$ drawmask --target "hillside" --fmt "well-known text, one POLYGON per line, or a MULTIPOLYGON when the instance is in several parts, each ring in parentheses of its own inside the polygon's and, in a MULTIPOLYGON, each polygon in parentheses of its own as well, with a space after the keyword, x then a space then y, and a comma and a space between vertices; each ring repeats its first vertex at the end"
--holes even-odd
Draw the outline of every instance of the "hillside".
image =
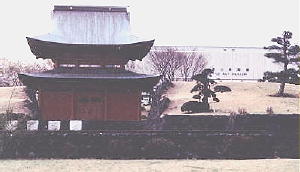
MULTIPOLYGON (((210 105, 214 112, 211 114, 228 114, 232 112, 238 112, 239 108, 246 110, 246 112, 251 113, 265 114, 267 107, 272 107, 274 113, 292 114, 295 113, 299 114, 299 86, 288 84, 286 86, 285 93, 293 94, 297 98, 281 97, 274 97, 268 96, 277 92, 279 85, 278 83, 268 83, 246 82, 218 82, 217 86, 218 85, 222 85, 230 87, 232 91, 231 92, 217 93, 217 96, 220 100, 220 102, 211 102, 210 105)), ((168 109, 163 114, 182 114, 180 107, 184 102, 196 100, 191 97, 196 93, 190 93, 190 91, 195 84, 195 82, 188 82, 176 81, 174 87, 167 91, 166 95, 171 101, 168 109)))

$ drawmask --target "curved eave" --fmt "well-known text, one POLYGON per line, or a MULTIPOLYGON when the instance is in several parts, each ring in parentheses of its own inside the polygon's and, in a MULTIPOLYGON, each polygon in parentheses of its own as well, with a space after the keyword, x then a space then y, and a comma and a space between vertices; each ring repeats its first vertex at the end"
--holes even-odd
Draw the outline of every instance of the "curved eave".
POLYGON ((128 86, 134 88, 138 88, 144 90, 150 90, 159 82, 160 76, 143 75, 135 76, 114 76, 116 77, 111 76, 81 75, 83 76, 73 75, 75 76, 69 75, 53 75, 33 74, 18 74, 19 78, 25 86, 29 86, 35 88, 41 88, 51 86, 51 85, 56 86, 63 86, 72 87, 78 85, 96 85, 94 86, 100 85, 108 87, 113 86, 117 86, 121 87, 124 86, 128 86))
POLYGON ((38 58, 49 59, 58 59, 71 58, 75 59, 82 58, 93 58, 97 59, 106 58, 124 58, 127 60, 142 60, 147 54, 150 50, 154 43, 154 40, 138 42, 133 43, 129 44, 74 44, 54 42, 27 37, 26 37, 32 53, 38 58))

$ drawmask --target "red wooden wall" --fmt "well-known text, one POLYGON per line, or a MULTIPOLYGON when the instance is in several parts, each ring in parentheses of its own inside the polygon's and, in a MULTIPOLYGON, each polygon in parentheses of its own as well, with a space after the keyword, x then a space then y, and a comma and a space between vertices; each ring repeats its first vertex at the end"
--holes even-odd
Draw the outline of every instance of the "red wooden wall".
POLYGON ((80 92, 72 91, 68 92, 56 91, 45 91, 41 90, 39 97, 39 104, 43 120, 68 120, 72 119, 89 120, 101 120, 122 121, 120 120, 128 121, 135 120, 140 120, 140 98, 141 92, 139 91, 129 92, 125 90, 116 92, 114 91, 110 91, 80 92))
POLYGON ((74 100, 74 111, 75 117, 76 119, 89 120, 104 120, 105 104, 104 105, 105 98, 104 93, 100 92, 81 92, 79 93, 75 93, 74 100))
POLYGON ((140 120, 140 93, 138 92, 109 92, 107 95, 107 120, 140 120))
POLYGON ((53 120, 51 119, 64 120, 73 119, 72 117, 74 112, 73 111, 73 94, 70 92, 57 92, 52 91, 50 92, 46 92, 40 91, 39 94, 39 104, 42 117, 43 120, 53 120))

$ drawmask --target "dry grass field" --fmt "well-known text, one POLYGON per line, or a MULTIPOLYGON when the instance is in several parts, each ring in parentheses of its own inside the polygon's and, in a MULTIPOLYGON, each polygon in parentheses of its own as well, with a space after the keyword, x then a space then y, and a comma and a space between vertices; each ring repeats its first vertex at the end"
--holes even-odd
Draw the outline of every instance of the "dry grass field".
MULTIPOLYGON (((286 84, 285 92, 296 96, 296 98, 284 97, 274 97, 268 96, 274 94, 278 91, 279 85, 278 83, 245 82, 218 82, 217 86, 218 85, 222 85, 230 87, 232 91, 230 92, 217 93, 217 96, 220 100, 220 102, 211 102, 210 105, 213 110, 215 111, 210 114, 228 114, 232 112, 238 113, 238 109, 244 109, 246 112, 251 113, 266 114, 266 109, 271 106, 274 112, 274 113, 287 114, 292 114, 294 113, 299 114, 299 95, 300 85, 286 84)), ((195 84, 195 82, 187 82, 177 81, 179 82, 174 82, 175 86, 167 91, 166 95, 171 101, 168 109, 163 114, 182 114, 180 108, 183 103, 189 101, 196 101, 192 97, 195 93, 189 93, 195 84)))
POLYGON ((12 107, 14 113, 23 113, 28 114, 29 112, 29 110, 28 109, 24 107, 24 101, 26 100, 26 96, 22 89, 25 87, 0 87, 0 113, 4 113, 8 108, 8 107, 12 107))
MULTIPOLYGON (((274 113, 291 114, 295 113, 299 114, 299 94, 300 86, 289 84, 286 85, 285 92, 296 96, 298 98, 280 97, 274 97, 268 96, 277 92, 279 85, 278 83, 268 83, 246 82, 218 82, 217 86, 218 85, 224 85, 229 87, 233 90, 231 92, 217 93, 217 97, 220 99, 220 102, 211 102, 211 108, 215 111, 210 114, 228 114, 232 112, 238 112, 239 107, 240 108, 245 110, 249 113, 254 113, 265 114, 268 107, 272 107, 274 113)), ((174 82, 175 86, 169 89, 165 95, 170 98, 171 102, 168 109, 163 114, 183 114, 180 110, 181 105, 185 102, 195 100, 191 97, 196 93, 190 93, 191 88, 194 86, 195 82, 186 82, 178 81, 174 82)), ((26 99, 25 93, 23 91, 23 87, 0 87, 0 113, 5 112, 9 105, 13 108, 13 112, 18 113, 29 113, 28 109, 24 107, 24 102, 26 99), (11 94, 12 96, 10 100, 11 94)))
POLYGON ((22 172, 39 172, 43 171, 56 172, 60 171, 73 172, 79 171, 88 172, 94 172, 98 171, 105 172, 159 172, 188 172, 192 171, 215 172, 230 172, 234 171, 245 172, 299 172, 300 168, 299 169, 300 159, 271 159, 249 160, 98 160, 81 159, 77 160, 0 160, 0 171, 7 172, 15 171, 22 172))

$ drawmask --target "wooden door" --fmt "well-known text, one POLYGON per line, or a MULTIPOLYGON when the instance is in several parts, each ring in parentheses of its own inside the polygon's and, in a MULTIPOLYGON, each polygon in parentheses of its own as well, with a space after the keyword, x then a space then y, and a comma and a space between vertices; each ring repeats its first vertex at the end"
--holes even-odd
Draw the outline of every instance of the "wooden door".
POLYGON ((98 93, 88 92, 85 92, 81 93, 77 93, 75 103, 76 101, 75 112, 75 117, 76 119, 87 120, 104 120, 104 94, 102 93, 96 92, 98 93))

